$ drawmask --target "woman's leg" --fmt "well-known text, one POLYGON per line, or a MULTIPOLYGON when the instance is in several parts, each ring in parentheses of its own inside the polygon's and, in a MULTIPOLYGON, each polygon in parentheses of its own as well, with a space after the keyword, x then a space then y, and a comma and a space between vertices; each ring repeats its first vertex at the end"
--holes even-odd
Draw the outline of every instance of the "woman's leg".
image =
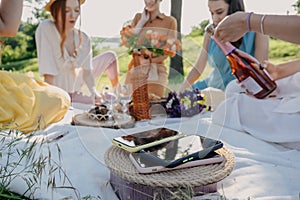
POLYGON ((112 51, 108 51, 94 57, 92 62, 93 66, 93 74, 96 79, 98 77, 106 70, 108 77, 113 87, 115 87, 119 82, 118 76, 119 72, 118 62, 116 54, 112 51))

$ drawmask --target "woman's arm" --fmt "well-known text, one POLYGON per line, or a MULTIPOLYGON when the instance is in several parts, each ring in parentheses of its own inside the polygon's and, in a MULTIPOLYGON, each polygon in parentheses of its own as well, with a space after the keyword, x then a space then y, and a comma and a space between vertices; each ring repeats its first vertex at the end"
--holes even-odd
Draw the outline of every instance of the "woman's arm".
MULTIPOLYGON (((254 31, 260 33, 264 32, 264 34, 283 40, 294 43, 300 44, 300 39, 299 35, 300 29, 300 15, 267 15, 263 18, 264 15, 258 14, 253 13, 250 17, 249 23, 251 31, 254 31)), ((239 38, 243 36, 248 30, 248 25, 249 13, 241 12, 238 12, 226 17, 219 23, 215 31, 215 36, 218 37, 221 42, 231 41, 235 41, 239 38)))
POLYGON ((102 97, 101 96, 98 92, 95 85, 95 81, 92 73, 92 70, 83 69, 83 79, 85 82, 92 96, 94 96, 95 100, 97 101, 101 101, 102 97))
POLYGON ((146 23, 149 19, 150 18, 150 14, 144 9, 145 10, 141 13, 143 14, 136 14, 132 22, 132 24, 131 24, 134 29, 133 28, 134 34, 139 34, 146 23))
POLYGON ((95 87, 95 83, 94 78, 92 74, 92 71, 91 70, 83 69, 83 79, 85 82, 87 86, 91 93, 92 93, 92 88, 95 87))
POLYGON ((262 63, 263 61, 268 60, 269 48, 269 36, 263 35, 259 33, 256 33, 255 40, 255 47, 254 56, 258 61, 262 63))
POLYGON ((49 84, 53 85, 53 80, 54 76, 53 75, 45 74, 44 75, 44 81, 48 83, 49 84))
POLYGON ((300 59, 295 60, 277 65, 275 65, 267 61, 265 61, 266 67, 267 70, 273 79, 276 80, 287 77, 294 74, 298 72, 300 72, 300 59))
POLYGON ((153 57, 152 58, 151 62, 154 63, 160 63, 165 62, 163 61, 169 57, 166 55, 158 55, 153 57))
POLYGON ((263 15, 254 14, 251 18, 250 22, 251 30, 262 33, 262 31, 267 35, 286 41, 294 43, 300 44, 300 39, 299 35, 300 31, 300 16, 296 15, 291 15, 287 16, 283 15, 265 15, 262 25, 261 22, 263 15))
POLYGON ((23 4, 23 0, 1 0, 0 11, 0 35, 3 36, 13 36, 17 34, 18 29, 20 22, 22 14, 23 4))
POLYGON ((207 52, 208 50, 209 40, 210 38, 208 34, 205 34, 204 37, 203 46, 201 50, 200 54, 194 66, 183 83, 179 91, 181 92, 192 85, 200 76, 204 70, 206 66, 208 54, 207 52))

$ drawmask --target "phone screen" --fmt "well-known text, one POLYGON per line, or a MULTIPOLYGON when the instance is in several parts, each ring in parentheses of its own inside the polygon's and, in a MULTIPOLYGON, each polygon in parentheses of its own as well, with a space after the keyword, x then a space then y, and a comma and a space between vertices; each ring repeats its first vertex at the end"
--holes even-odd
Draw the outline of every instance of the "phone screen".
MULTIPOLYGON (((157 128, 159 129, 155 129, 141 132, 132 134, 130 135, 122 136, 112 139, 115 140, 117 142, 132 148, 135 147, 144 145, 150 143, 167 138, 173 136, 179 135, 181 133, 180 132, 166 128, 157 128)), ((148 150, 151 148, 147 149, 148 150)))
MULTIPOLYGON (((160 165, 164 166, 179 159, 184 158, 192 154, 197 153, 203 150, 222 144, 220 141, 205 137, 196 135, 192 135, 184 137, 178 139, 163 143, 159 145, 153 146, 151 150, 141 152, 133 153, 132 155, 141 167, 150 167, 160 165)), ((202 158, 209 158, 214 155, 214 150, 202 158)))

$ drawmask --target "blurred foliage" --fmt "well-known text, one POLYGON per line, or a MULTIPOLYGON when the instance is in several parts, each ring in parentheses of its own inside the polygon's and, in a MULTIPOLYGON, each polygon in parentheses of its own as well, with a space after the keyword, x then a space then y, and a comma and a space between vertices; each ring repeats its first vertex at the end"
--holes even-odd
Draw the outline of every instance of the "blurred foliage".
POLYGON ((205 31, 205 27, 209 24, 209 20, 205 20, 203 21, 197 26, 193 26, 192 29, 191 33, 187 36, 192 37, 203 36, 205 31))
POLYGON ((34 43, 32 43, 32 37, 29 35, 27 35, 22 32, 18 32, 16 36, 17 37, 9 37, 4 40, 4 47, 2 53, 2 63, 4 64, 15 61, 18 61, 30 58, 36 57, 36 53, 34 43))
POLYGON ((300 0, 296 0, 298 1, 296 3, 292 5, 294 7, 298 14, 300 14, 300 0))
POLYGON ((1 70, 12 71, 17 71, 24 72, 24 73, 32 71, 32 72, 36 72, 38 71, 38 67, 37 58, 33 58, 24 60, 21 61, 17 61, 5 64, 2 64, 0 67, 1 70))
POLYGON ((35 36, 35 32, 38 25, 41 20, 45 19, 50 17, 50 14, 43 9, 41 9, 44 5, 45 2, 42 0, 27 0, 24 2, 24 6, 33 7, 32 13, 33 17, 32 18, 28 18, 26 22, 21 22, 19 29, 19 31, 15 37, 1 37, 1 64, 7 64, 11 62, 19 61, 29 59, 36 58, 37 54, 36 51, 35 36))

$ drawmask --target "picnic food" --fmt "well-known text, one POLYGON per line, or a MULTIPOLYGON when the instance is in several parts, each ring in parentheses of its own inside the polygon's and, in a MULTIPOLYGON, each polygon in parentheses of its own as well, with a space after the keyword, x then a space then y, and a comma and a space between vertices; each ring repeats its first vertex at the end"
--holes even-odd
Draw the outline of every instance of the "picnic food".
POLYGON ((108 119, 108 113, 107 115, 108 110, 105 105, 98 105, 88 111, 88 117, 93 120, 95 120, 104 121, 108 119))

